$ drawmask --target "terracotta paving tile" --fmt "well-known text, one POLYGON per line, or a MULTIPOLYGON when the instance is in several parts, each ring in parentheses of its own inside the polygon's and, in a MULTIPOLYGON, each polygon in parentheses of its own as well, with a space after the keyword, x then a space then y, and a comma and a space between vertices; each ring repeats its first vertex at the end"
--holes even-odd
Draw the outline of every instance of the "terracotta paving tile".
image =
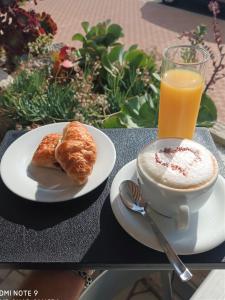
MULTIPOLYGON (((211 26, 212 18, 207 16, 173 7, 169 7, 161 4, 160 1, 134 0, 115 0, 111 1, 107 0, 69 0, 65 1, 57 0, 46 0, 38 2, 37 11, 45 11, 51 14, 54 18, 58 25, 58 32, 55 38, 55 42, 62 42, 77 46, 79 44, 71 41, 71 38, 74 33, 82 31, 81 22, 86 20, 93 24, 108 19, 121 25, 124 29, 125 36, 123 40, 126 45, 137 44, 143 49, 147 50, 156 47, 161 54, 163 49, 168 46, 173 44, 184 43, 177 38, 183 31, 193 29, 200 24, 204 24, 208 26, 209 30, 207 37, 208 42, 213 49, 216 49, 213 39, 213 34, 211 26)), ((218 119, 225 122, 225 97, 224 93, 225 89, 225 78, 215 84, 214 91, 210 91, 210 94, 213 98, 218 109, 218 119)), ((225 36, 225 20, 219 20, 220 27, 222 31, 223 36, 225 36)), ((212 66, 209 65, 207 70, 208 78, 212 71, 212 66)), ((29 3, 30 8, 35 6, 29 3)))

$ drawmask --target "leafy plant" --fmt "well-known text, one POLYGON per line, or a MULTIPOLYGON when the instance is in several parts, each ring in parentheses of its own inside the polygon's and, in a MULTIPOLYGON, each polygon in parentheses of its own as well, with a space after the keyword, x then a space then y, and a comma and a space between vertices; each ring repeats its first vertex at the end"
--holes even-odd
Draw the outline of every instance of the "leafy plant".
POLYGON ((131 46, 126 52, 122 45, 115 45, 109 52, 104 54, 101 59, 103 67, 106 72, 105 77, 105 92, 108 98, 112 115, 107 117, 103 124, 104 126, 109 127, 119 125, 123 127, 130 127, 134 126, 143 127, 147 125, 151 127, 151 125, 157 124, 156 120, 158 112, 159 79, 159 76, 156 72, 156 67, 154 57, 138 49, 136 45, 131 46), (145 119, 144 109, 150 118, 145 119), (134 106, 136 110, 132 110, 134 106))
POLYGON ((102 125, 107 128, 112 128, 123 127, 127 128, 144 127, 156 127, 158 122, 158 98, 147 94, 146 95, 133 97, 125 101, 120 107, 120 111, 113 114, 105 119, 102 125))
MULTIPOLYGON (((197 26, 195 30, 189 32, 185 32, 178 38, 182 39, 184 37, 188 38, 189 42, 193 45, 199 45, 205 48, 209 53, 212 63, 213 67, 213 71, 211 76, 209 80, 206 85, 204 92, 205 94, 210 88, 212 89, 216 82, 221 79, 225 77, 225 65, 224 61, 225 57, 225 51, 224 46, 222 40, 222 35, 217 21, 217 17, 220 11, 219 3, 215 0, 211 0, 209 3, 209 9, 213 15, 213 23, 214 39, 217 46, 217 55, 205 41, 204 38, 207 32, 207 29, 205 25, 201 25, 197 26)), ((187 58, 188 52, 184 53, 184 59, 187 58)))
POLYGON ((84 77, 90 79, 94 84, 93 88, 95 93, 96 92, 104 93, 107 97, 111 113, 117 112, 122 106, 128 98, 130 98, 143 95, 147 93, 154 93, 158 94, 159 83, 151 73, 156 72, 155 58, 152 55, 148 54, 141 50, 135 45, 131 46, 128 50, 125 50, 123 45, 118 43, 118 39, 123 36, 122 28, 116 24, 110 24, 110 20, 105 22, 99 23, 91 28, 88 22, 83 22, 82 26, 85 32, 85 35, 78 33, 73 36, 73 40, 78 40, 82 42, 82 46, 77 52, 78 57, 80 57, 79 64, 84 73, 84 77))
POLYGON ((110 24, 110 20, 107 20, 107 21, 99 23, 91 28, 90 25, 88 22, 82 22, 82 26, 85 32, 85 36, 80 33, 76 33, 72 38, 72 40, 76 40, 82 42, 82 48, 79 49, 79 53, 80 51, 82 57, 84 57, 88 55, 93 58, 96 58, 96 56, 101 57, 101 55, 105 52, 107 48, 113 46, 117 40, 121 37, 123 37, 123 32, 121 27, 117 24, 110 24))
POLYGON ((96 25, 91 27, 88 22, 82 22, 82 26, 84 30, 85 34, 77 33, 71 39, 82 42, 82 46, 77 52, 77 54, 80 58, 80 65, 84 71, 85 76, 92 76, 91 71, 94 67, 95 62, 98 62, 101 58, 103 54, 107 52, 109 48, 119 43, 117 42, 120 37, 123 37, 123 31, 121 27, 117 24, 111 24, 110 20, 103 22, 99 23, 96 25))
POLYGON ((217 110, 215 105, 211 98, 206 94, 204 93, 201 100, 201 104, 197 122, 197 126, 205 127, 209 127, 213 126, 213 125, 217 119, 217 110))
POLYGON ((34 10, 27 11, 19 6, 21 1, 15 0, 5 0, 0 2, 0 26, 1 30, 0 41, 0 47, 4 49, 6 54, 6 65, 10 71, 14 70, 16 66, 18 56, 28 53, 28 43, 35 41, 40 34, 55 34, 57 27, 50 15, 44 13, 40 14, 36 14, 34 10))
POLYGON ((154 58, 143 51, 138 49, 136 45, 132 46, 126 52, 123 46, 117 45, 112 48, 109 52, 104 54, 101 59, 102 65, 106 72, 105 73, 102 81, 104 85, 106 93, 107 94, 112 105, 120 106, 125 100, 133 96, 139 95, 143 95, 146 93, 158 92, 159 85, 154 73, 156 69, 154 58))

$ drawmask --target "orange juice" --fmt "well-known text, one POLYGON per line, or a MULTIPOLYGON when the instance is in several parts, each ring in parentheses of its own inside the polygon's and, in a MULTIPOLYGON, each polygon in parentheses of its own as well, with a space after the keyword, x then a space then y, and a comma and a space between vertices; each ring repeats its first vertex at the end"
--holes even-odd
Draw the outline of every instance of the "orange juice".
POLYGON ((200 105, 201 97, 203 91, 204 83, 203 77, 199 73, 185 69, 172 69, 165 72, 161 81, 160 94, 159 123, 159 132, 158 134, 159 138, 175 137, 180 138, 187 138, 192 139, 195 128, 200 105))

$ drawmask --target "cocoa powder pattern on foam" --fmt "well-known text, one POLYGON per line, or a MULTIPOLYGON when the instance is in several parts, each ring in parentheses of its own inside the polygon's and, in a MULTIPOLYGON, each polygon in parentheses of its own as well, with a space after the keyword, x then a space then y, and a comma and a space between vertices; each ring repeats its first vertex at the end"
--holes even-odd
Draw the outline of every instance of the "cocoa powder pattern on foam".
POLYGON ((193 160, 190 164, 190 166, 199 161, 201 161, 201 158, 198 150, 194 150, 188 147, 183 147, 179 146, 173 149, 171 148, 164 148, 163 150, 159 150, 161 151, 155 153, 155 161, 165 167, 168 168, 170 167, 172 170, 177 171, 184 176, 188 176, 188 172, 187 168, 183 168, 182 166, 175 164, 167 162, 165 162, 162 160, 160 158, 158 153, 164 153, 164 154, 169 156, 169 157, 173 154, 177 153, 178 152, 183 152, 188 151, 194 154, 195 158, 193 160))

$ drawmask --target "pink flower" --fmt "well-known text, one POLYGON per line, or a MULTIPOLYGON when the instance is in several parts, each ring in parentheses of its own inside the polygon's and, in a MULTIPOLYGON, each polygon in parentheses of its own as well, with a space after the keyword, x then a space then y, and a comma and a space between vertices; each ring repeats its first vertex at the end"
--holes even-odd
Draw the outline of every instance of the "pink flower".
POLYGON ((68 60, 64 60, 60 65, 64 67, 65 68, 72 68, 73 67, 73 63, 72 62, 68 60))

